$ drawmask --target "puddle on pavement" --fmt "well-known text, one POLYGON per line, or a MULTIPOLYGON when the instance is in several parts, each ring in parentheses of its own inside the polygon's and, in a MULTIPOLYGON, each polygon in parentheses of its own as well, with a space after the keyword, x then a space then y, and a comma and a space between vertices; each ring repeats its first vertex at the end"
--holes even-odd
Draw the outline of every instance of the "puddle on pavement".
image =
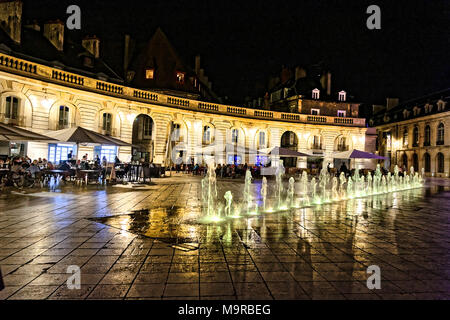
POLYGON ((185 250, 192 249, 198 241, 199 225, 191 224, 184 221, 189 214, 186 212, 186 208, 175 207, 169 208, 158 208, 135 210, 128 214, 119 215, 107 217, 91 218, 89 220, 97 222, 116 228, 136 234, 174 244, 184 244, 178 249, 185 250), (192 246, 188 243, 193 243, 192 246))
POLYGON ((306 208, 289 210, 285 212, 227 220, 223 223, 207 225, 196 223, 201 214, 201 207, 164 207, 136 210, 126 214, 106 217, 90 218, 90 220, 142 236, 162 241, 176 249, 187 251, 198 249, 198 243, 215 241, 230 242, 237 239, 251 246, 259 244, 268 238, 281 240, 287 239, 292 232, 301 237, 305 236, 305 231, 320 229, 334 223, 348 225, 349 230, 353 230, 357 224, 374 217, 380 225, 385 224, 384 220, 395 212, 420 212, 429 202, 434 197, 446 197, 450 195, 448 187, 442 188, 433 188, 417 189, 385 195, 354 199, 331 204, 306 208))

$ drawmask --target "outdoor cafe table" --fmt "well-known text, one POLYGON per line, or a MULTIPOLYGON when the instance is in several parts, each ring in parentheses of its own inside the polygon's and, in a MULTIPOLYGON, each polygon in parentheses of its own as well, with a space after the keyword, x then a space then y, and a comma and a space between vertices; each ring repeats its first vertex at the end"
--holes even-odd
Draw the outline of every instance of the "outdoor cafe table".
POLYGON ((141 169, 142 169, 142 165, 140 164, 130 164, 129 166, 130 170, 128 172, 128 181, 133 182, 135 182, 139 181, 141 169))
POLYGON ((70 173, 70 172, 65 170, 53 169, 49 170, 43 170, 43 175, 50 180, 52 176, 55 180, 56 181, 59 175, 60 176, 71 174, 70 173))
POLYGON ((84 179, 86 183, 86 185, 88 184, 90 177, 92 180, 92 175, 95 173, 99 173, 102 171, 100 170, 89 169, 85 169, 83 170, 79 170, 80 173, 84 175, 84 179))

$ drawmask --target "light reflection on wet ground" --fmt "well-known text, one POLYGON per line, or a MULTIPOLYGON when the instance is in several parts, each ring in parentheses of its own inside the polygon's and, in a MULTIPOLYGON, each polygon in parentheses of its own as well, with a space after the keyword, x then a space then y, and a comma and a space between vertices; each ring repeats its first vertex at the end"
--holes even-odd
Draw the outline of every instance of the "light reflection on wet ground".
MULTIPOLYGON (((263 215, 229 220, 220 224, 198 224, 195 219, 201 214, 199 180, 194 178, 180 179, 172 178, 143 190, 90 186, 86 188, 62 188, 62 192, 36 191, 30 194, 12 193, 0 196, 0 264, 9 289, 0 293, 0 298, 133 298, 173 298, 177 297, 231 299, 257 298, 262 299, 398 299, 448 299, 450 292, 449 226, 450 198, 450 183, 446 180, 435 180, 422 189, 416 189, 263 215), (64 290, 65 268, 69 264, 80 264, 88 279, 82 294, 64 290), (382 269, 382 289, 374 291, 366 288, 367 266, 377 264, 382 269)), ((219 182, 219 196, 229 189, 238 201, 244 183, 229 180, 219 182)), ((256 181, 253 185, 256 197, 260 182, 256 181)))

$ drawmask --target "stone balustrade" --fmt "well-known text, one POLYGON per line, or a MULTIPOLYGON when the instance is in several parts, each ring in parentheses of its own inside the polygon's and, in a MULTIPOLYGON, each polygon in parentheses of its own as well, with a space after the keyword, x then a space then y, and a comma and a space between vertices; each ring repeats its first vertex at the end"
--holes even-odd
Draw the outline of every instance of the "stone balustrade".
POLYGON ((0 71, 5 70, 11 73, 26 73, 33 74, 37 77, 45 81, 53 81, 57 83, 64 82, 64 85, 78 87, 83 87, 83 89, 118 96, 123 96, 125 99, 141 101, 140 100, 150 101, 159 105, 173 106, 184 109, 242 117, 274 120, 298 123, 312 123, 328 125, 365 127, 365 118, 336 117, 317 115, 310 115, 262 110, 209 103, 191 99, 186 99, 167 95, 147 90, 142 90, 91 78, 68 72, 62 70, 16 58, 2 53, 0 53, 0 71))

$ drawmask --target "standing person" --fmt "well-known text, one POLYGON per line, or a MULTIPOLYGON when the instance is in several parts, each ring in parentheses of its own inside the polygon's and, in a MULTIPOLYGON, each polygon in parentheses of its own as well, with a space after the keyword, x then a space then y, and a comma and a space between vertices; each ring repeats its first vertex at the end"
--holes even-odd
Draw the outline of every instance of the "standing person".
POLYGON ((327 165, 327 170, 330 175, 331 172, 331 165, 329 162, 327 165))
POLYGON ((70 162, 71 161, 73 156, 73 152, 71 149, 67 156, 67 158, 70 162))

